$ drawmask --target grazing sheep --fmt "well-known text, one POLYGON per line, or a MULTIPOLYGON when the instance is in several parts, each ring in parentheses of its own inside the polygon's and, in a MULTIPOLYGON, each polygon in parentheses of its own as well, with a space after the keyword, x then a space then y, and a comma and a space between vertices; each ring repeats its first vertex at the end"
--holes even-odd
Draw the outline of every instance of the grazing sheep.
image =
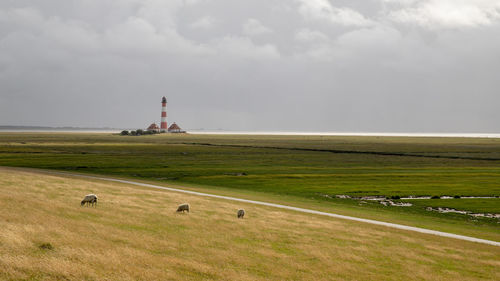
POLYGON ((243 209, 239 209, 237 213, 237 217, 239 218, 243 218, 245 214, 245 211, 243 209))
POLYGON ((89 194, 84 197, 84 198, 81 202, 81 206, 84 206, 85 204, 89 205, 92 204, 92 206, 97 205, 97 201, 98 199, 96 195, 94 194, 89 194))
POLYGON ((183 212, 183 214, 185 210, 186 211, 189 213, 190 207, 188 203, 184 203, 180 205, 179 204, 177 211, 175 212, 183 212))

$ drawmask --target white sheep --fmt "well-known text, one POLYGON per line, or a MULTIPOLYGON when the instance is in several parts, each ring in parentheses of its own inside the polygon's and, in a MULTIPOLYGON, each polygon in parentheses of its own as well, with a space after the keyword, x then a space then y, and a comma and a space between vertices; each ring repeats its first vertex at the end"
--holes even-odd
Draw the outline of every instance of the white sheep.
POLYGON ((84 197, 84 198, 81 202, 81 206, 84 206, 85 204, 89 205, 92 204, 92 206, 97 205, 97 201, 98 199, 96 195, 94 194, 89 194, 84 197))
POLYGON ((245 214, 245 213, 244 209, 239 209, 237 212, 237 217, 239 218, 243 218, 245 214))
POLYGON ((183 214, 185 210, 186 211, 189 213, 190 207, 188 203, 182 203, 184 204, 180 204, 178 207, 176 212, 183 212, 183 214))

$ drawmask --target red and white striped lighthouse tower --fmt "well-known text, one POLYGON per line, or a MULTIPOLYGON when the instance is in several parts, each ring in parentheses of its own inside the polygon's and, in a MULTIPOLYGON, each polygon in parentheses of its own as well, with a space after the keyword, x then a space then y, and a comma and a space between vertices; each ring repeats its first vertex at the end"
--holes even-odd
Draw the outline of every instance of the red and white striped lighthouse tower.
POLYGON ((163 97, 162 100, 162 105, 161 120, 160 131, 162 132, 166 132, 168 128, 167 126, 167 122, 166 117, 167 119, 167 114, 166 109, 167 101, 165 97, 163 97))

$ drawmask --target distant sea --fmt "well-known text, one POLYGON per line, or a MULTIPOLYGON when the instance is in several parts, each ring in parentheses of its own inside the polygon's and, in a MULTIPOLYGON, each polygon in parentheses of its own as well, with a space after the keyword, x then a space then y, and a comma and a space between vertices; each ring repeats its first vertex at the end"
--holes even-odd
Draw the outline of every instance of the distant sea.
POLYGON ((0 125, 0 132, 69 132, 76 133, 74 132, 88 133, 114 133, 119 132, 124 129, 112 128, 90 128, 68 127, 57 127, 35 126, 8 126, 0 125))
POLYGON ((62 129, 61 130, 57 129, 44 129, 40 130, 30 129, 0 129, 0 132, 20 132, 18 133, 25 132, 33 132, 48 133, 52 132, 65 133, 118 133, 122 131, 120 130, 96 130, 76 129, 72 130, 62 129))
POLYGON ((372 136, 407 137, 455 137, 478 138, 500 138, 500 133, 402 133, 380 132, 304 132, 282 131, 225 131, 221 130, 211 131, 191 130, 187 130, 188 133, 195 134, 225 134, 248 135, 286 135, 309 136, 307 135, 316 136, 372 136))

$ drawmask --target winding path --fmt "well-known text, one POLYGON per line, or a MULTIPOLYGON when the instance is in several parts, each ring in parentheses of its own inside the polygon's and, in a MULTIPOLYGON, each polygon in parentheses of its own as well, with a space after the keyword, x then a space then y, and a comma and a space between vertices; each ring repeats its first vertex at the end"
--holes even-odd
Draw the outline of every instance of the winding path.
POLYGON ((150 184, 126 180, 117 179, 108 177, 94 176, 84 175, 64 172, 46 171, 46 170, 42 173, 70 176, 122 183, 158 189, 184 193, 200 196, 216 198, 228 200, 248 203, 296 211, 300 212, 326 216, 336 218, 378 225, 399 229, 434 235, 451 238, 468 241, 486 244, 496 246, 500 246, 500 242, 455 234, 416 227, 379 221, 348 216, 325 212, 302 208, 278 204, 259 201, 238 198, 234 197, 217 195, 193 191, 150 184))

